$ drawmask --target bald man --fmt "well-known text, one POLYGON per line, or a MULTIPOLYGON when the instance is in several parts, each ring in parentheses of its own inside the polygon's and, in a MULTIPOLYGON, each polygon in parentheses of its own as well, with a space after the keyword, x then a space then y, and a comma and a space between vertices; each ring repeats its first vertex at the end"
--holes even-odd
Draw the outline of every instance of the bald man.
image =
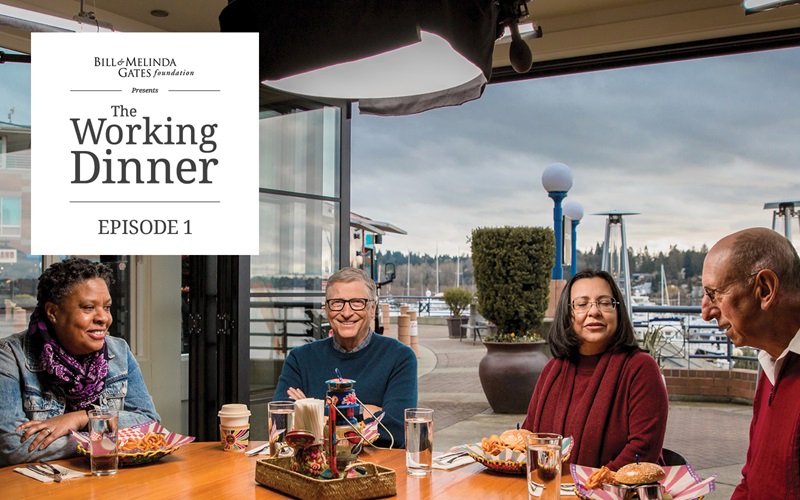
POLYGON ((742 480, 733 494, 734 499, 786 498, 799 499, 800 493, 800 258, 790 242, 777 232, 764 228, 752 228, 726 236, 711 248, 705 259, 702 278, 705 293, 702 303, 702 315, 705 320, 716 319, 736 347, 748 346, 760 349, 759 361, 764 373, 759 379, 754 400, 748 452, 742 480))

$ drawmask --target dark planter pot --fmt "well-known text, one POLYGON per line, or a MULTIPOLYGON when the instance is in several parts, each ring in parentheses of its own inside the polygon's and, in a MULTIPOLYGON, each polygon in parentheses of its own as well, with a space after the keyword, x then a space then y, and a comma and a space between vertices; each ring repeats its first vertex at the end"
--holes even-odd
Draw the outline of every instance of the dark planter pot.
POLYGON ((493 411, 499 413, 526 414, 536 384, 548 358, 546 354, 548 347, 546 342, 517 343, 509 342, 483 342, 488 351, 479 364, 479 376, 484 392, 493 411))
POLYGON ((462 316, 460 317, 450 317, 446 318, 447 322, 448 330, 449 334, 449 338, 461 338, 462 334, 461 324, 467 324, 468 320, 468 317, 462 316))

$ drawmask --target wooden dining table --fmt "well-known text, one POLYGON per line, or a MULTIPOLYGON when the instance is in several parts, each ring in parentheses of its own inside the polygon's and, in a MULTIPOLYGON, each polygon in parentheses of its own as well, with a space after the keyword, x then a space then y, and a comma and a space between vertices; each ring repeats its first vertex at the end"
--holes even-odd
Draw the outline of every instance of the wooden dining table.
MULTIPOLYGON (((152 464, 120 468, 116 475, 104 477, 87 476, 82 478, 66 479, 60 483, 50 482, 44 483, 17 473, 14 469, 25 465, 0 468, 0 500, 53 498, 112 499, 153 498, 206 498, 218 500, 233 499, 287 498, 284 494, 258 484, 255 479, 256 462, 267 455, 248 456, 243 453, 223 451, 219 442, 195 442, 183 446, 173 453, 152 464)), ((448 470, 434 469, 429 476, 420 478, 407 475, 404 450, 392 450, 369 448, 361 452, 360 459, 393 469, 396 474, 397 497, 418 499, 451 498, 468 500, 473 498, 526 499, 525 475, 511 475, 492 472, 477 462, 448 470)), ((75 457, 51 462, 89 473, 89 462, 87 457, 75 457)), ((253 442, 251 448, 263 443, 253 442)))
MULTIPOLYGON (((248 456, 243 453, 225 452, 219 442, 195 442, 183 446, 171 455, 151 464, 120 468, 116 475, 104 477, 89 476, 64 480, 60 483, 50 482, 44 483, 17 473, 14 469, 23 465, 0 468, 0 499, 79 498, 112 500, 138 498, 212 498, 216 499, 287 498, 283 494, 256 483, 256 462, 267 455, 248 456)), ((494 473, 479 463, 473 463, 449 470, 434 469, 430 475, 422 478, 410 476, 406 473, 405 451, 369 448, 361 453, 361 460, 374 463, 395 470, 398 498, 526 498, 525 476, 494 473)), ((51 462, 89 473, 89 460, 85 456, 51 462)), ((262 443, 253 442, 251 448, 262 443)))

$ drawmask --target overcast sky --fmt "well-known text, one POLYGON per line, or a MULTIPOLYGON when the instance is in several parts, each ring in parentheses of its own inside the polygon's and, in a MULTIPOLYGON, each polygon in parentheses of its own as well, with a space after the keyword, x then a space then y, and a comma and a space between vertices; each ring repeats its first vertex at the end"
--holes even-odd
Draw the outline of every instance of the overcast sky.
POLYGON ((566 199, 582 203, 586 214, 578 227, 578 248, 583 250, 603 241, 605 218, 592 213, 621 209, 642 214, 625 218, 629 247, 666 251, 672 243, 683 249, 698 248, 736 230, 754 226, 771 227, 771 212, 763 209, 764 202, 800 199, 800 139, 800 48, 557 77, 488 86, 479 101, 405 117, 354 116, 352 135, 352 211, 373 219, 389 222, 407 231, 408 235, 387 235, 381 249, 434 254, 469 254, 468 236, 475 227, 513 226, 552 226, 553 203, 540 183, 544 168, 555 161, 567 164, 573 173, 574 184, 566 199))
MULTIPOLYGON (((468 238, 473 228, 511 225, 552 226, 552 204, 540 182, 545 166, 558 161, 570 166, 575 180, 567 198, 582 203, 586 215, 578 228, 578 248, 585 249, 603 240, 605 218, 591 213, 617 209, 642 213, 626 218, 628 244, 635 249, 667 250, 671 243, 685 249, 713 243, 727 233, 746 227, 771 225, 771 212, 763 209, 764 202, 800 199, 800 142, 797 137, 800 126, 800 48, 491 85, 478 101, 406 117, 354 116, 352 135, 352 211, 373 219, 389 222, 407 231, 408 235, 387 235, 381 249, 434 254, 469 254, 468 238)), ((14 107, 13 123, 30 124, 29 69, 26 64, 0 64, 0 121, 6 121, 9 110, 14 107)))

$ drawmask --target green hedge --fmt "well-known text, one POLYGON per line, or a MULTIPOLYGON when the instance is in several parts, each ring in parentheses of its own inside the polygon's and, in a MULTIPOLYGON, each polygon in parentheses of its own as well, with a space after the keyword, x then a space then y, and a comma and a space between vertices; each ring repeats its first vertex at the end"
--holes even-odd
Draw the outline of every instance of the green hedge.
POLYGON ((473 230, 471 240, 475 284, 477 288, 478 307, 482 315, 498 327, 498 333, 514 333, 518 335, 536 331, 543 322, 548 304, 550 283, 555 253, 555 240, 553 231, 549 228, 531 227, 506 227, 499 228, 478 228, 473 230))

